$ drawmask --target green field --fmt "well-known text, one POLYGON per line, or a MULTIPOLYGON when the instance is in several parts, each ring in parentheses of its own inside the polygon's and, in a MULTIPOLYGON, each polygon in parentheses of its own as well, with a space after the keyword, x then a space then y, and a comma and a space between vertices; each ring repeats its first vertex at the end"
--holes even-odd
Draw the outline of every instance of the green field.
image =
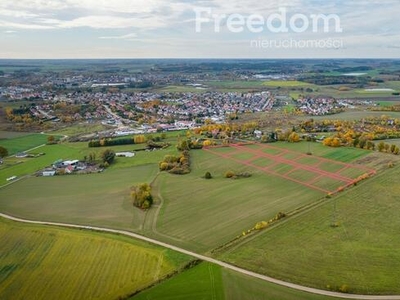
MULTIPOLYGON (((288 149, 293 147, 291 144, 279 143, 275 146, 266 144, 256 144, 244 146, 232 146, 229 153, 224 147, 209 149, 206 150, 225 159, 233 161, 243 165, 266 173, 270 176, 276 176, 284 179, 289 184, 301 184, 309 188, 324 192, 327 194, 334 193, 340 188, 352 185, 354 180, 359 176, 365 174, 374 174, 376 170, 368 169, 361 165, 343 163, 339 160, 349 162, 361 157, 371 152, 362 152, 357 149, 345 148, 337 149, 324 147, 328 149, 321 148, 321 157, 307 155, 299 149, 305 146, 311 149, 311 146, 306 143, 297 143, 294 152, 288 149)), ((323 147, 319 144, 315 145, 323 147)))
POLYGON ((312 287, 337 290, 341 287, 347 286, 348 291, 352 293, 369 294, 400 294, 400 288, 398 281, 400 274, 400 239, 396 238, 400 224, 398 213, 400 206, 399 198, 400 188, 397 182, 400 175, 400 168, 396 167, 378 175, 352 189, 329 200, 324 204, 308 212, 289 219, 271 230, 265 231, 256 238, 224 254, 220 258, 230 262, 270 276, 312 287), (338 227, 331 227, 331 223, 337 223, 338 227))
MULTIPOLYGON (((157 208, 151 209, 147 218, 146 213, 133 207, 129 195, 131 186, 143 182, 152 182, 158 171, 157 164, 137 165, 132 168, 126 166, 122 168, 117 167, 108 169, 103 174, 45 177, 32 177, 14 183, 0 190, 0 211, 32 219, 99 225, 137 231, 141 230, 154 231, 152 223, 154 218, 157 223, 156 229, 160 233, 167 236, 179 244, 191 249, 206 251, 218 246, 224 241, 228 241, 261 220, 268 219, 280 211, 292 210, 301 205, 312 202, 324 195, 320 192, 309 190, 300 185, 287 185, 284 180, 249 170, 254 176, 248 179, 232 180, 224 178, 223 174, 228 170, 245 171, 242 166, 232 164, 229 160, 223 161, 219 157, 201 151, 192 151, 193 160, 192 173, 184 176, 177 176, 161 173, 154 183, 154 195, 160 193, 165 200, 157 220, 157 208), (215 179, 206 182, 202 177, 206 171, 211 171, 215 179), (25 192, 29 190, 29 198, 25 192), (192 197, 195 190, 196 197, 192 197)), ((150 160, 151 155, 161 155, 156 152, 141 152, 150 160)))
POLYGON ((396 101, 377 101, 376 104, 380 106, 378 107, 391 107, 391 106, 400 104, 400 102, 396 101))
MULTIPOLYGON (((342 162, 349 163, 353 162, 359 159, 372 153, 372 151, 365 150, 361 150, 357 148, 352 148, 344 147, 338 148, 328 147, 321 144, 323 143, 316 143, 302 142, 298 143, 279 142, 271 145, 274 147, 286 149, 304 154, 310 150, 314 156, 335 160, 342 162)), ((310 155, 309 159, 314 159, 310 155)))
POLYGON ((0 140, 0 146, 1 146, 5 147, 8 151, 10 156, 11 155, 12 155, 22 151, 25 151, 33 148, 47 143, 47 135, 39 134, 31 134, 27 135, 16 137, 10 139, 6 139, 0 140))
POLYGON ((31 135, 31 133, 25 132, 20 132, 4 131, 0 130, 0 141, 1 141, 5 139, 10 139, 18 137, 26 136, 27 135, 31 135))
POLYGON ((123 237, 84 231, 18 223, 0 219, 0 238, 2 242, 0 256, 0 299, 115 299, 128 296, 148 286, 181 268, 188 262, 190 258, 172 251, 123 237))
MULTIPOLYGON (((81 143, 65 143, 53 145, 46 145, 27 153, 36 155, 34 154, 44 153, 45 155, 34 158, 19 158, 11 157, 4 160, 4 164, 0 166, 0 186, 7 183, 6 179, 12 176, 16 176, 19 177, 27 175, 31 175, 35 172, 49 166, 58 159, 68 160, 66 159, 74 159, 83 160, 84 156, 87 156, 91 153, 95 153, 98 160, 101 158, 101 152, 108 148, 110 148, 116 152, 121 151, 131 151, 143 148, 143 144, 135 145, 129 145, 109 147, 93 148, 88 148, 86 142, 81 143)), ((170 148, 151 152, 141 151, 137 152, 134 158, 116 158, 114 164, 108 169, 114 169, 130 167, 147 164, 158 164, 166 154, 176 154, 177 152, 176 147, 168 147, 170 148)))
POLYGON ((278 80, 274 81, 265 81, 262 83, 266 86, 271 87, 279 87, 283 88, 294 87, 311 87, 315 86, 311 84, 310 83, 298 81, 291 80, 285 81, 287 80, 278 80))
MULTIPOLYGON (((372 91, 365 90, 369 87, 363 88, 351 88, 343 91, 339 90, 340 86, 335 85, 319 86, 314 85, 313 92, 307 94, 317 97, 320 96, 325 96, 329 95, 331 97, 338 98, 336 99, 355 98, 372 100, 375 98, 395 98, 399 96, 393 96, 393 91, 386 91, 382 90, 372 91)), ((391 88, 395 90, 397 89, 384 84, 382 85, 370 87, 376 89, 387 88, 391 88)), ((298 92, 294 94, 299 94, 298 92)))
MULTIPOLYGON (((114 151, 114 152, 135 151, 135 156, 132 158, 116 157, 114 163, 108 169, 116 169, 130 167, 147 164, 158 164, 163 159, 165 155, 176 155, 178 151, 175 146, 171 146, 165 149, 156 150, 152 151, 136 151, 138 150, 146 148, 146 144, 138 144, 115 146, 108 147, 88 148, 86 141, 81 143, 70 143, 64 144, 71 148, 76 153, 78 153, 77 159, 83 159, 83 157, 95 152, 97 160, 99 160, 102 152, 106 149, 110 149, 114 151)), ((174 143, 177 140, 173 137, 174 143)), ((164 141, 168 141, 171 139, 167 139, 164 141)))
POLYGON ((236 80, 238 81, 233 80, 231 81, 215 81, 205 82, 204 85, 220 91, 239 91, 257 89, 265 89, 266 87, 263 81, 259 81, 255 80, 248 81, 236 80))
MULTIPOLYGON (((102 174, 27 178, 0 189, 0 212, 31 219, 119 228, 141 233, 194 251, 206 253, 230 241, 252 227, 258 222, 271 219, 279 212, 290 212, 325 198, 326 194, 303 185, 268 173, 240 162, 255 158, 255 166, 266 167, 272 162, 267 163, 252 152, 238 152, 234 157, 238 162, 204 150, 191 150, 191 173, 184 176, 158 173, 158 163, 164 155, 177 153, 174 146, 165 150, 138 152, 134 158, 117 158, 116 163, 102 174), (147 212, 131 206, 130 187, 141 182, 152 182, 155 206, 147 212), (225 178, 224 174, 230 170, 236 172, 250 172, 253 177, 233 180, 225 178), (203 177, 206 172, 211 172, 213 179, 206 181, 203 177)), ((278 278, 324 289, 329 285, 334 289, 347 284, 351 292, 368 293, 398 292, 387 279, 382 266, 385 253, 368 248, 374 241, 360 240, 357 231, 353 238, 346 238, 353 226, 360 226, 371 231, 366 238, 377 237, 380 226, 368 224, 372 221, 387 222, 378 204, 365 199, 369 195, 382 195, 381 191, 370 190, 387 182, 386 172, 334 198, 337 202, 340 225, 337 229, 329 226, 332 219, 332 200, 326 200, 327 204, 288 219, 272 229, 240 242, 229 248, 227 253, 219 252, 222 258, 241 266, 278 278), (382 280, 375 284, 370 284, 371 276, 363 273, 382 274, 382 280), (345 266, 357 257, 360 262, 356 269, 348 271, 345 266), (363 269, 369 258, 379 258, 372 268, 363 269), (358 271, 364 277, 357 286, 356 280, 358 271), (375 208, 381 219, 369 215, 375 208), (364 204, 369 207, 367 213, 361 209, 364 204), (337 267, 337 273, 331 273, 333 267, 337 267), (292 272, 292 264, 297 271, 292 272)), ((319 163, 323 171, 339 171, 338 164, 321 163, 316 157, 322 157, 344 162, 363 161, 363 165, 369 165, 370 158, 382 154, 354 148, 330 148, 317 143, 302 142, 297 144, 278 142, 267 147, 264 151, 288 159, 297 159, 311 147, 314 156, 304 156, 299 163, 312 165, 319 163)), ((59 158, 77 158, 93 151, 103 151, 105 148, 87 148, 87 143, 65 143, 37 149, 47 154, 33 160, 46 159, 53 161, 59 158)), ((212 268, 214 283, 222 287, 214 289, 214 296, 208 292, 202 296, 217 299, 231 299, 233 294, 228 292, 240 283, 232 283, 224 282, 227 272, 212 268)), ((316 175, 299 170, 293 170, 293 177, 299 180, 313 180, 316 175)), ((281 174, 293 169, 282 163, 270 168, 281 174)), ((114 146, 115 151, 131 149, 142 145, 114 146)), ((324 177, 314 184, 322 187, 331 185, 324 177)), ((225 154, 234 153, 234 147, 216 149, 225 154)), ((262 294, 265 288, 257 283, 251 283, 262 294)), ((400 169, 391 169, 388 174, 395 178, 400 169)), ((386 198, 391 203, 397 194, 390 192, 386 198)), ((342 175, 353 176, 351 169, 343 171, 342 175)), ((242 147, 255 150, 262 145, 242 147)), ((385 244, 389 235, 381 235, 385 244)), ((389 204, 393 206, 392 214, 396 211, 396 204, 389 204)), ((398 223, 391 217, 392 227, 398 223)), ((286 299, 295 299, 290 292, 286 299)), ((276 293, 287 293, 286 289, 282 289, 276 293)), ((394 243, 390 249, 400 246, 394 243)), ((400 259, 396 254, 391 259, 400 259)))
POLYGON ((188 85, 181 86, 171 85, 173 86, 168 86, 161 88, 155 90, 155 91, 165 93, 201 93, 207 91, 207 89, 200 89, 193 86, 186 86, 188 85))
POLYGON ((130 197, 130 187, 136 184, 153 180, 158 170, 154 165, 143 165, 135 168, 111 169, 100 174, 45 177, 34 177, 16 182, 0 190, 0 211, 17 216, 40 220, 102 226, 132 230, 139 230, 143 223, 146 215, 144 211, 133 207, 130 197))
MULTIPOLYGON (((33 219, 39 219, 105 226, 143 232, 154 237, 166 240, 187 248, 201 252, 208 251, 231 240, 244 231, 253 227, 255 223, 272 218, 279 212, 289 212, 301 206, 312 203, 325 196, 323 192, 314 190, 299 184, 266 173, 201 150, 191 152, 192 158, 192 172, 184 177, 162 173, 157 177, 158 167, 157 163, 165 154, 174 153, 175 149, 171 147, 165 150, 149 152, 138 152, 134 158, 118 158, 114 165, 101 174, 66 176, 58 176, 50 178, 34 177, 22 180, 0 190, 0 209, 4 212, 33 219), (133 208, 129 197, 130 187, 137 183, 153 181, 153 193, 156 197, 156 206, 148 212, 133 208), (251 172, 252 178, 233 180, 224 178, 224 173, 230 170, 237 172, 251 172), (213 179, 208 181, 202 178, 207 171, 211 172, 213 179), (29 198, 25 193, 29 190, 29 198), (161 202, 161 209, 157 206, 161 202)), ((335 149, 314 144, 321 147, 321 156, 331 157, 340 150, 340 158, 349 161, 369 153, 355 149, 335 149), (348 151, 350 156, 343 155, 348 151)), ((75 153, 82 155, 83 144, 72 144, 49 146, 63 149, 68 153, 75 153)), ((73 158, 60 156, 60 152, 54 151, 51 161, 61 158, 73 158)), ((291 149, 293 144, 277 143, 276 146, 291 149)), ((299 143, 295 148, 307 147, 306 143, 299 143)), ((303 175, 294 173, 293 178, 303 175)), ((37 159, 51 156, 47 154, 37 159)), ((13 168, 19 167, 23 168, 21 163, 13 168)), ((231 148, 222 148, 222 152, 231 148)))
POLYGON ((253 227, 257 222, 270 219, 280 211, 287 212, 303 205, 311 203, 324 196, 323 192, 313 190, 296 183, 289 182, 281 178, 266 174, 266 173, 220 157, 202 150, 191 152, 192 158, 192 173, 179 177, 168 174, 161 174, 156 181, 154 187, 162 195, 164 202, 156 223, 158 232, 173 237, 176 243, 197 251, 207 251, 229 241, 244 231, 253 227), (224 173, 230 170, 237 172, 251 172, 253 177, 235 180, 224 178, 224 173), (211 172, 213 179, 208 181, 202 178, 207 171, 211 172))
POLYGON ((108 127, 101 124, 95 123, 82 123, 58 129, 53 132, 50 133, 52 133, 60 135, 64 135, 71 136, 83 134, 89 134, 95 132, 103 131, 109 129, 108 127))
POLYGON ((159 285, 138 294, 130 299, 134 300, 139 299, 147 300, 154 299, 189 299, 193 300, 200 299, 224 299, 224 294, 221 267, 207 263, 201 263, 201 264, 183 272, 159 285))
POLYGON ((183 299, 199 300, 208 299, 220 300, 224 299, 229 300, 240 300, 244 299, 263 300, 332 300, 337 298, 320 296, 306 293, 286 288, 243 275, 208 263, 201 263, 201 264, 174 277, 148 290, 142 292, 129 299, 134 300, 148 300, 155 299, 160 300, 183 299))
POLYGON ((400 88, 400 81, 387 81, 386 83, 385 81, 385 86, 387 86, 387 88, 392 88, 390 89, 398 90, 399 92, 400 88))
POLYGON ((59 159, 68 159, 81 158, 79 154, 79 150, 74 148, 67 145, 61 144, 63 145, 47 145, 27 153, 35 154, 42 153, 46 154, 39 157, 33 158, 9 158, 5 159, 3 165, 0 166, 0 185, 7 183, 6 179, 12 176, 17 176, 19 177, 31 174, 45 167, 51 165, 55 161, 59 159))
MULTIPOLYGON (((372 117, 376 117, 378 118, 384 115, 387 116, 395 118, 400 118, 400 112, 378 111, 370 111, 364 110, 366 111, 349 111, 337 114, 324 116, 313 116, 312 118, 317 121, 330 120, 343 120, 347 121, 352 120, 361 120, 364 118, 372 117)), ((310 116, 303 116, 305 117, 300 117, 301 120, 306 120, 310 119, 310 116)))

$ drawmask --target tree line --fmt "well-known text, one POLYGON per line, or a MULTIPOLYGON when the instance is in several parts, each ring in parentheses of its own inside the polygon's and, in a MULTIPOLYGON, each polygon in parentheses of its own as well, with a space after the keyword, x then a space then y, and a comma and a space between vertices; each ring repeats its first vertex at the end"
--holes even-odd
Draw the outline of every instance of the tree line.
MULTIPOLYGON (((153 145, 155 145, 154 143, 159 142, 167 137, 164 133, 162 135, 154 137, 151 135, 146 136, 144 135, 135 135, 134 137, 124 138, 104 138, 97 140, 93 140, 89 141, 88 146, 88 147, 92 148, 97 147, 116 146, 121 145, 142 144, 147 143, 153 143, 153 145)), ((156 145, 155 148, 157 147, 156 145)))

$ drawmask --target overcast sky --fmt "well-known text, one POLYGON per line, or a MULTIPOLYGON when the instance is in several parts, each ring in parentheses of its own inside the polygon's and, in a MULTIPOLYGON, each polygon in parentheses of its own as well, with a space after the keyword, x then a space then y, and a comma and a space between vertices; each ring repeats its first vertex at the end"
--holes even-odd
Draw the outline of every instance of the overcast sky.
POLYGON ((400 58, 400 0, 339 0, 335 1, 305 0, 249 0, 245 1, 227 0, 23 0, 0 0, 0 58, 363 58, 400 58), (330 18, 326 29, 322 19, 314 25, 312 15, 333 15, 337 18, 330 18), (219 17, 220 21, 215 21, 213 17, 219 17))

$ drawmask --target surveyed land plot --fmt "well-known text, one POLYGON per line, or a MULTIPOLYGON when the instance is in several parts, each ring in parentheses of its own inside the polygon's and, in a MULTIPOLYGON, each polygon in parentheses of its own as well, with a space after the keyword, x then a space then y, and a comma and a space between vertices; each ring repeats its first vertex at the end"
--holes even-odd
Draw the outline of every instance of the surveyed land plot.
POLYGON ((233 144, 229 148, 223 147, 214 147, 206 148, 205 150, 221 157, 232 160, 236 162, 303 185, 309 188, 329 194, 337 192, 356 183, 360 176, 371 176, 376 174, 375 170, 364 166, 347 163, 321 157, 308 155, 286 149, 264 144, 253 144, 249 145, 233 144))

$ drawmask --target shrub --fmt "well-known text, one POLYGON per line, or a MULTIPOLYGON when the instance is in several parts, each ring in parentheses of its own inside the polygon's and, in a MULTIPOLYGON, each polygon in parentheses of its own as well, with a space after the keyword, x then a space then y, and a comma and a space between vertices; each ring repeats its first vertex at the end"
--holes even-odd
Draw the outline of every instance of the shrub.
POLYGON ((177 145, 177 149, 180 151, 182 151, 190 149, 189 147, 190 143, 191 142, 187 140, 184 140, 180 141, 177 145))
POLYGON ((170 170, 169 173, 179 175, 183 175, 188 174, 190 173, 190 169, 177 166, 176 166, 170 170))
POLYGON ((7 149, 4 147, 0 146, 0 158, 4 158, 5 157, 9 155, 7 154, 9 154, 7 149))
POLYGON ((186 151, 183 151, 179 157, 178 157, 171 155, 166 155, 163 160, 159 163, 159 167, 161 171, 168 171, 173 174, 177 174, 181 175, 183 174, 187 174, 191 172, 190 167, 190 158, 189 151, 185 150, 186 151))
POLYGON ((169 164, 165 162, 161 162, 159 167, 161 171, 165 171, 168 170, 169 166, 169 164))
POLYGON ((206 147, 211 146, 212 145, 212 141, 210 140, 206 140, 203 142, 203 146, 206 147))
POLYGON ((147 143, 147 148, 152 149, 164 149, 169 147, 171 145, 168 143, 160 142, 159 140, 158 143, 156 138, 153 140, 148 140, 147 143))
POLYGON ((248 178, 252 176, 252 174, 248 172, 245 172, 241 173, 235 174, 236 177, 244 178, 248 178))
POLYGON ((225 178, 231 178, 235 177, 235 173, 232 171, 227 171, 225 174, 225 178))
POLYGON ((330 226, 333 228, 335 228, 339 227, 339 223, 338 222, 334 222, 336 223, 332 223, 330 226))
POLYGON ((266 228, 268 226, 268 222, 264 221, 260 221, 262 222, 258 222, 255 226, 256 231, 257 230, 260 230, 266 228))
POLYGON ((150 208, 153 202, 153 197, 151 194, 151 188, 149 184, 145 183, 132 187, 131 196, 133 201, 133 205, 142 209, 146 209, 150 208))
POLYGON ((248 172, 236 173, 230 170, 225 173, 225 178, 230 178, 234 179, 241 178, 248 178, 252 176, 252 174, 248 172))
POLYGON ((110 149, 105 149, 101 154, 101 156, 103 163, 111 164, 114 160, 116 155, 114 151, 110 149))
POLYGON ((279 212, 275 217, 276 220, 279 220, 287 216, 285 215, 287 214, 280 212, 279 212))
POLYGON ((212 176, 210 172, 206 172, 204 178, 207 179, 212 179, 212 176))
POLYGON ((293 132, 289 135, 288 140, 289 142, 294 143, 298 142, 300 141, 300 137, 299 136, 296 132, 293 132))
POLYGON ((349 293, 349 289, 348 285, 344 284, 343 285, 339 287, 339 291, 343 293, 349 293))
POLYGON ((141 144, 146 142, 146 137, 143 135, 138 135, 134 136, 133 140, 135 144, 141 144))

